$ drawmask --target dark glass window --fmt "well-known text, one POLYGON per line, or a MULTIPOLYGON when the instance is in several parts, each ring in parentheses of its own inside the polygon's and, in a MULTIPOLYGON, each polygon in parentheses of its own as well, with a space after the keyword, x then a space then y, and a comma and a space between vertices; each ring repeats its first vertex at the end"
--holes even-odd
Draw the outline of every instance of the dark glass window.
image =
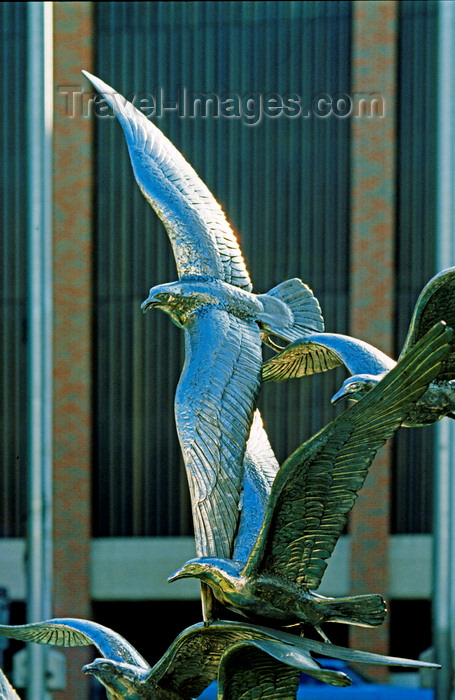
POLYGON ((26 378, 27 357, 26 340, 26 261, 25 160, 24 143, 26 128, 25 52, 26 48, 25 24, 26 2, 4 2, 0 14, 0 74, 5 77, 0 83, 0 135, 2 156, 0 170, 1 231, 0 242, 0 432, 0 537, 19 537, 25 534, 27 435, 26 427, 27 417, 26 378))

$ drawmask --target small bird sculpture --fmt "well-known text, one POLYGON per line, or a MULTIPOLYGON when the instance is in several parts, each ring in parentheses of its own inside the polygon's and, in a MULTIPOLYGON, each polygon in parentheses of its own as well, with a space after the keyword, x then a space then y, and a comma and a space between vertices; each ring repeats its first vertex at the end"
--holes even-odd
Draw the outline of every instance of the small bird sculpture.
MULTIPOLYGON (((352 376, 346 379, 341 388, 332 398, 332 403, 337 403, 346 397, 357 401, 377 384, 396 364, 394 360, 370 344, 355 338, 338 334, 316 333, 291 343, 282 351, 264 364, 262 375, 264 381, 279 381, 327 370, 343 364, 352 376)), ((424 287, 416 303, 407 336, 399 359, 403 358, 434 324, 441 320, 451 327, 455 327, 455 267, 440 271, 424 287)), ((417 427, 435 422, 446 416, 454 419, 455 403, 455 348, 453 348, 442 365, 440 372, 424 394, 410 409, 408 415, 403 423, 403 427, 417 427)))
MULTIPOLYGON (((191 626, 178 635, 172 644, 155 666, 151 667, 129 642, 111 629, 90 621, 70 618, 59 618, 43 622, 14 626, 0 626, 0 634, 18 640, 65 647, 94 645, 103 656, 84 666, 82 670, 98 679, 105 686, 108 700, 128 699, 185 700, 198 696, 221 672, 223 683, 237 685, 242 682, 244 692, 249 686, 257 689, 270 683, 275 684, 277 698, 295 698, 300 672, 304 672, 332 685, 345 686, 352 682, 345 673, 322 668, 311 656, 312 651, 320 652, 318 644, 287 633, 253 625, 227 621, 217 621, 208 627, 201 623, 191 626), (246 655, 250 646, 259 664, 254 668, 247 667, 246 655), (236 656, 235 664, 228 659, 231 647, 236 656), (229 673, 222 667, 229 663, 229 673), (237 654, 241 646, 243 654, 237 654)), ((358 652, 361 660, 377 663, 388 663, 387 657, 358 652)), ((224 700, 242 697, 231 688, 224 700)), ((349 655, 350 651, 339 647, 339 653, 349 655)), ((6 696, 6 700, 18 700, 16 695, 6 696)), ((258 698, 270 697, 256 690, 258 698)))
MULTIPOLYGON (((397 430, 407 413, 410 404, 418 399, 441 370, 441 366, 450 349, 453 331, 440 322, 409 351, 360 402, 343 413, 295 451, 283 464, 274 481, 262 528, 246 560, 211 557, 198 558, 188 562, 168 580, 195 576, 210 586, 218 600, 228 608, 254 619, 271 619, 278 625, 309 623, 329 642, 320 624, 330 621, 365 626, 381 625, 385 615, 385 605, 381 596, 375 594, 342 598, 325 598, 313 592, 319 585, 328 560, 338 539, 377 450, 397 430)), ((249 519, 246 508, 241 518, 249 519)))
POLYGON ((21 700, 19 696, 6 677, 0 668, 0 700, 21 700))
MULTIPOLYGON (((237 240, 218 203, 190 165, 158 128, 128 101, 99 79, 83 71, 85 75, 113 109, 124 131, 135 177, 142 192, 164 224, 173 248, 179 281, 153 287, 142 307, 144 311, 157 307, 168 314, 173 322, 185 330, 185 363, 175 397, 176 425, 189 482, 197 555, 232 557, 245 471, 245 453, 260 385, 262 363, 261 340, 273 344, 275 335, 291 342, 306 334, 325 330, 319 304, 309 288, 298 279, 287 280, 265 294, 255 295, 237 240)), ((250 449, 248 459, 250 463, 257 461, 257 453, 250 449)), ((262 444, 268 447, 267 435, 262 427, 262 444)), ((204 615, 210 603, 205 599, 204 615)), ((272 459, 269 467, 276 470, 272 459)))
MULTIPOLYGON (((213 680, 218 679, 218 700, 240 700, 249 691, 259 700, 294 700, 301 671, 331 685, 348 686, 352 682, 345 673, 324 668, 312 657, 314 653, 352 662, 434 669, 440 668, 437 664, 359 651, 302 638, 296 635, 255 625, 230 621, 215 621, 209 627, 200 622, 182 631, 157 663, 152 668, 127 640, 109 628, 87 620, 70 618, 59 618, 42 622, 14 626, 0 625, 0 635, 27 642, 66 647, 94 645, 103 656, 84 666, 82 672, 92 675, 104 685, 109 700, 188 700, 198 697, 213 680)), ((0 689, 5 692, 4 700, 20 700, 4 677, 0 678, 0 689)))

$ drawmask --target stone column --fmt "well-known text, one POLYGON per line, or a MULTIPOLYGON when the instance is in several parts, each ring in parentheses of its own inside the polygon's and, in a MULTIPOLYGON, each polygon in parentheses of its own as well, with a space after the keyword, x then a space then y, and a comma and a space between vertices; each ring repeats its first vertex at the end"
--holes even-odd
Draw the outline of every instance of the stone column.
MULTIPOLYGON (((54 367, 54 616, 91 618, 89 567, 91 524, 91 456, 92 286, 92 142, 93 120, 82 116, 76 91, 89 88, 80 69, 93 70, 93 26, 91 2, 54 2, 55 95, 54 228, 54 310, 55 314, 54 367)), ((68 700, 85 700, 88 696, 88 679, 81 672, 81 666, 93 658, 93 647, 69 649, 65 654, 67 661, 67 688, 53 697, 68 700)))
MULTIPOLYGON (((397 27, 397 2, 372 0, 353 2, 352 91, 356 108, 352 118, 351 173, 351 267, 350 334, 373 344, 388 354, 392 354, 394 302, 395 175, 395 110, 397 27)), ((390 447, 386 445, 378 454, 351 514, 350 529, 352 544, 351 579, 353 593, 379 592, 387 596, 390 505, 390 447)), ((350 645, 387 654, 389 637, 388 626, 386 622, 380 629, 351 628, 350 645)))

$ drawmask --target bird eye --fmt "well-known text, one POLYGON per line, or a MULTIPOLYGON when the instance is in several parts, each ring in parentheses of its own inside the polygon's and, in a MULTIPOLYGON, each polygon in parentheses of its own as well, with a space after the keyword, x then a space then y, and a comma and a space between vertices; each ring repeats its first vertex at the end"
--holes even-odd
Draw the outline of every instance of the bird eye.
POLYGON ((111 670, 112 665, 108 662, 102 662, 99 664, 99 668, 106 671, 111 670))

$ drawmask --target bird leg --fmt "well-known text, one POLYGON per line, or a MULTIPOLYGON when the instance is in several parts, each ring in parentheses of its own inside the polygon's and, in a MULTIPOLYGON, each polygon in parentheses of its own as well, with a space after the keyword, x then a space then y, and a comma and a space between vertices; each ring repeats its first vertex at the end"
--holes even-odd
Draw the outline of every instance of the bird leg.
POLYGON ((268 335, 264 333, 261 333, 261 339, 263 342, 274 350, 278 352, 284 350, 286 346, 284 345, 279 345, 268 335))
POLYGON ((319 633, 325 642, 331 644, 330 640, 329 639, 322 629, 319 625, 314 625, 314 629, 319 633))
POLYGON ((217 618, 217 602, 210 587, 205 583, 201 581, 201 592, 202 612, 204 624, 207 626, 210 625, 213 620, 217 618))

